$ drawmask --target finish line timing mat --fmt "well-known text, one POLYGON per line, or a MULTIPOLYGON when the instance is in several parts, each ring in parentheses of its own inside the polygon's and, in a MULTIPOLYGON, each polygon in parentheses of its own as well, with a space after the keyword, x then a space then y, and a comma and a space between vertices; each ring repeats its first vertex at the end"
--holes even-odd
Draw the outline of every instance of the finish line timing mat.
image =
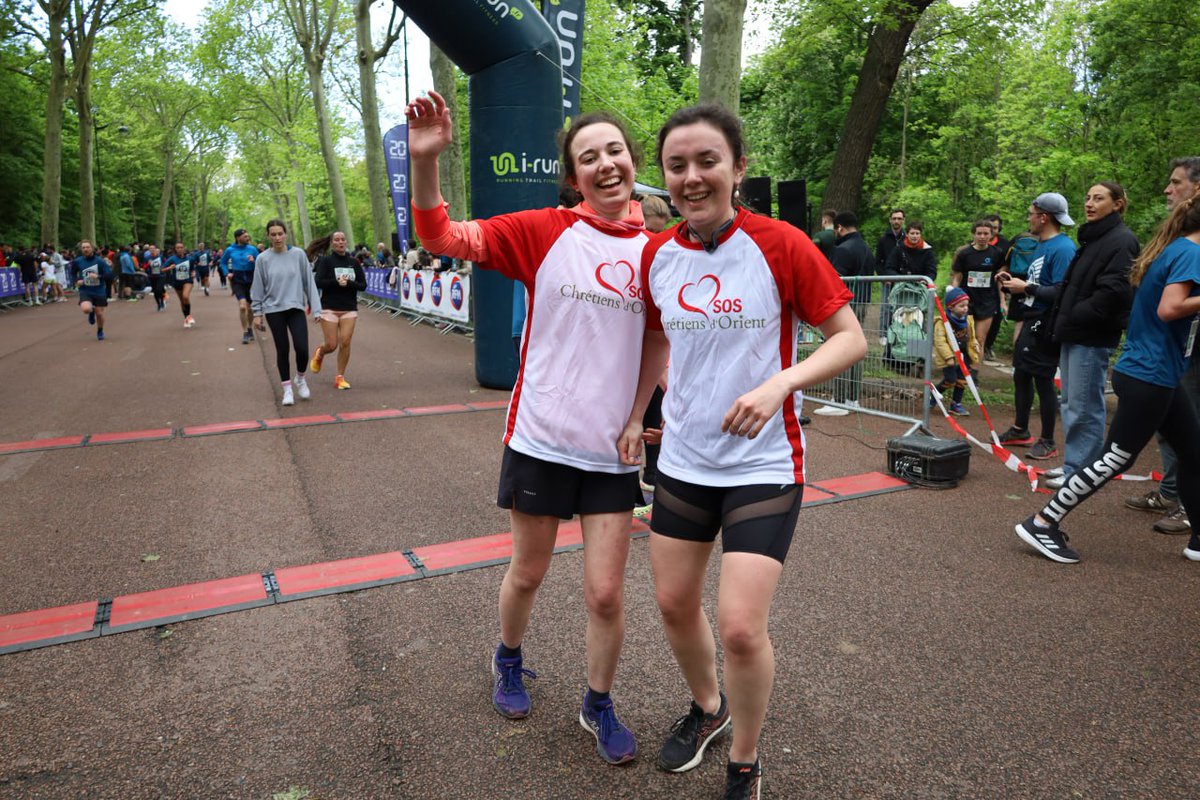
MULTIPOLYGON (((12 653, 297 600, 388 585, 507 563, 512 555, 512 533, 502 533, 398 551, 287 568, 14 614, 0 617, 0 654, 12 653)), ((804 488, 803 506, 810 507, 910 489, 910 484, 877 471, 807 484, 804 488)), ((560 523, 554 553, 583 549, 583 538, 579 520, 560 523)), ((631 538, 646 538, 650 530, 642 519, 633 519, 630 532, 631 538)), ((33 447, 22 451, 53 449, 33 447)), ((264 430, 261 426, 241 430, 264 430)))

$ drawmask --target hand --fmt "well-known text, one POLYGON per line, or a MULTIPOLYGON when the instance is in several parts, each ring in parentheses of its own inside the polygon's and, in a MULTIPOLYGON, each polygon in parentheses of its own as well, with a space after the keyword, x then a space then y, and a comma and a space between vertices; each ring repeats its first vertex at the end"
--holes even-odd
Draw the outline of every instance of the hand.
POLYGON ((617 442, 617 447, 620 460, 624 465, 637 465, 641 463, 641 458, 643 434, 643 427, 639 419, 630 419, 617 442))
POLYGON ((344 287, 348 284, 348 279, 344 278, 338 278, 337 281, 339 285, 339 286, 344 287))
POLYGON ((754 439, 766 424, 781 407, 789 391, 788 387, 779 385, 776 375, 755 389, 737 398, 723 418, 721 430, 732 435, 754 439))
POLYGON ((663 431, 662 428, 648 428, 644 430, 642 438, 646 445, 657 445, 661 444, 663 431))
POLYGON ((450 111, 446 106, 444 98, 432 89, 427 96, 418 97, 408 104, 405 113, 408 120, 409 156, 415 158, 434 158, 451 143, 453 128, 450 111))
POLYGON ((254 326, 257 330, 261 332, 266 330, 263 316, 259 315, 254 317, 254 326))

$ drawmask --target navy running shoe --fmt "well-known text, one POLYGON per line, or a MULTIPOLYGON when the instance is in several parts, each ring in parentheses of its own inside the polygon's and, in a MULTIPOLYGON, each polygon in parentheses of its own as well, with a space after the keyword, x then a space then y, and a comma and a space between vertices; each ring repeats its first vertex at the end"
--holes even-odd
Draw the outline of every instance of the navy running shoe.
POLYGON ((1059 529, 1057 523, 1052 523, 1048 526, 1043 526, 1036 523, 1036 514, 1031 516, 1015 526, 1015 531, 1020 538, 1048 559, 1060 563, 1069 564, 1078 563, 1080 559, 1079 555, 1067 543, 1069 537, 1059 529))
POLYGON ((579 723, 596 738, 598 754, 607 762, 614 765, 627 763, 635 758, 637 751, 636 739, 630 730, 617 718, 610 697, 601 700, 593 706, 588 703, 586 689, 583 702, 579 715, 579 723))
POLYGON ((675 721, 661 749, 658 760, 659 767, 670 772, 685 772, 699 765, 709 743, 727 731, 730 727, 731 719, 726 696, 721 692, 719 708, 716 713, 709 714, 693 701, 688 713, 675 721))
POLYGON ((740 764, 732 762, 727 763, 727 776, 725 792, 723 796, 723 800, 758 800, 761 796, 762 771, 760 761, 756 760, 753 764, 740 764))
POLYGON ((523 668, 521 656, 510 658, 502 658, 497 651, 491 662, 491 669, 494 680, 493 706, 501 715, 511 719, 520 719, 528 716, 531 710, 531 700, 524 683, 524 677, 536 678, 535 672, 523 668))

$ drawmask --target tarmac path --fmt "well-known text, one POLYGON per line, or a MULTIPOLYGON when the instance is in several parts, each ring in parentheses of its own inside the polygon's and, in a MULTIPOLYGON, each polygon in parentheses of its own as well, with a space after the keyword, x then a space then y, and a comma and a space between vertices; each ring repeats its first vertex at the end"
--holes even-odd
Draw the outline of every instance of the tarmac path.
MULTIPOLYGON (((1152 516, 1124 509, 1119 500, 1147 487, 1114 484, 1068 519, 1081 565, 1052 565, 1020 544, 1010 526, 1038 505, 1021 479, 978 451, 967 479, 953 491, 910 491, 804 509, 771 619, 778 674, 762 742, 765 798, 1200 797, 1200 569, 1182 559, 1183 539, 1151 533, 1152 516)), ((639 735, 642 754, 625 769, 603 765, 576 719, 582 689, 584 613, 579 552, 556 555, 525 643, 535 712, 524 722, 502 720, 490 707, 487 661, 495 644, 498 566, 0 656, 0 798, 439 798, 663 798, 720 796, 726 744, 715 745, 701 768, 684 775, 665 775, 652 764, 663 732, 688 702, 655 608, 645 539, 632 547, 627 586, 627 643, 614 695, 621 718, 639 735)), ((507 515, 494 505, 504 411, 499 410, 0 456, 0 615, 94 599, 508 531, 507 515)), ((332 390, 332 364, 312 379, 313 401, 282 409, 269 336, 243 347, 232 298, 218 287, 192 300, 197 327, 184 331, 176 300, 158 314, 150 302, 113 303, 103 344, 72 303, 0 314, 0 441, 312 414, 503 400, 507 394, 476 386, 469 340, 366 312, 358 325, 346 392, 332 390)), ((816 419, 807 430, 811 481, 885 468, 884 441, 904 431, 897 423, 856 415, 816 419)), ((1133 471, 1157 466, 1149 451, 1133 471)), ((716 569, 706 594, 715 599, 716 569)))

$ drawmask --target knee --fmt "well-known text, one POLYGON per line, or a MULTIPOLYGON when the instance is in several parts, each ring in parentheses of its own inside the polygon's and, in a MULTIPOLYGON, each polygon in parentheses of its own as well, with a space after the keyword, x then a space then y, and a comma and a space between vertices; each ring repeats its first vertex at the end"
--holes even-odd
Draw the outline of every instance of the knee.
POLYGON ((672 591, 668 589, 658 589, 656 593, 656 599, 664 624, 668 627, 674 628, 683 626, 691 622, 695 617, 699 609, 699 603, 698 598, 694 593, 686 591, 672 591))
POLYGON ((537 591, 543 581, 545 572, 530 565, 521 565, 513 563, 509 568, 506 579, 513 590, 521 594, 530 594, 537 591))
POLYGON ((619 581, 601 586, 588 586, 585 595, 586 605, 590 616, 606 621, 618 620, 623 614, 623 587, 619 581))
POLYGON ((752 657, 770 646, 770 641, 765 625, 755 620, 737 616, 722 618, 719 625, 722 643, 728 656, 745 658, 752 657))
POLYGON ((343 337, 339 338, 338 343, 339 346, 346 350, 349 350, 351 345, 351 339, 348 335, 343 337))

